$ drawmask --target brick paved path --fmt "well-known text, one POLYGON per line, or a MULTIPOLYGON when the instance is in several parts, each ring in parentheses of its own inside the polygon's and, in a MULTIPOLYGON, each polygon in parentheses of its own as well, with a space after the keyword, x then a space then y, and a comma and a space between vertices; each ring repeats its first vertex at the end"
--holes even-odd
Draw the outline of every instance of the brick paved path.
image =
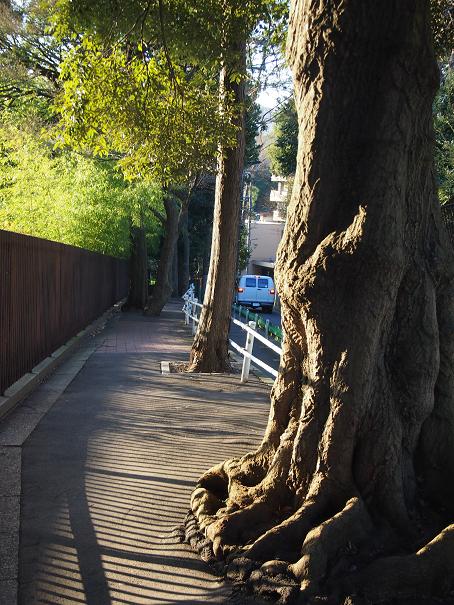
POLYGON ((24 444, 22 456, 21 526, 19 570, 19 601, 21 605, 46 604, 133 605, 137 604, 206 603, 248 603, 247 597, 233 597, 231 588, 214 577, 204 563, 176 539, 174 528, 181 523, 187 510, 190 493, 199 475, 210 466, 227 457, 244 453, 260 441, 268 413, 269 388, 254 378, 246 385, 240 385, 238 376, 212 375, 161 375, 160 360, 187 360, 191 337, 179 311, 181 303, 168 305, 160 318, 144 318, 141 314, 125 313, 113 320, 108 328, 97 337, 96 350, 24 444))

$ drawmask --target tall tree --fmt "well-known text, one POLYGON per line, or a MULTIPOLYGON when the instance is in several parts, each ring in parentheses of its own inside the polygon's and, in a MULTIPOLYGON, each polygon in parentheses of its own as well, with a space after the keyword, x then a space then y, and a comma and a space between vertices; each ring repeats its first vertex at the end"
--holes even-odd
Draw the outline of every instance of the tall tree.
POLYGON ((224 372, 230 369, 228 354, 228 337, 235 279, 240 231, 239 227, 245 150, 245 106, 246 50, 248 40, 254 30, 265 17, 273 15, 275 19, 274 27, 277 32, 286 13, 286 3, 277 1, 246 2, 239 0, 231 0, 224 4, 220 53, 221 60, 220 95, 220 113, 230 98, 238 109, 236 119, 237 132, 235 145, 223 146, 219 150, 211 252, 209 273, 198 327, 191 351, 189 372, 224 372))
MULTIPOLYGON (((192 370, 205 369, 212 352, 216 350, 217 367, 226 368, 229 313, 224 299, 232 300, 237 245, 238 221, 244 130, 243 109, 246 43, 249 33, 267 17, 263 30, 271 23, 270 13, 281 18, 287 13, 286 0, 266 0, 241 2, 237 0, 153 0, 146 3, 136 0, 121 8, 112 0, 100 0, 96 2, 60 0, 57 4, 57 33, 68 36, 68 23, 87 32, 68 66, 79 65, 68 78, 66 131, 72 134, 82 126, 84 143, 94 142, 100 151, 115 138, 117 147, 127 152, 123 167, 159 174, 167 190, 185 174, 195 175, 194 162, 201 168, 201 157, 205 158, 221 145, 223 150, 218 159, 217 203, 213 231, 212 270, 199 332, 192 353, 192 370), (214 110, 210 93, 211 76, 221 70, 219 110, 214 110), (111 83, 104 77, 103 86, 86 87, 86 76, 96 69, 98 78, 110 63, 111 83), (99 103, 111 112, 112 119, 99 119, 99 103), (205 339, 206 328, 213 326, 217 328, 205 339), (232 122, 236 127, 236 137, 228 127, 232 122), (75 110, 86 119, 74 119, 75 110), (220 288, 223 281, 228 288, 220 288)), ((155 292, 167 292, 168 273, 166 269, 155 292)), ((173 214, 166 215, 166 229, 173 234, 173 214)), ((171 199, 166 195, 166 209, 172 209, 171 199)))
POLYGON ((444 227, 434 189, 432 104, 438 81, 427 0, 367 0, 293 1, 287 50, 294 76, 300 136, 295 184, 283 240, 279 248, 276 275, 285 333, 281 368, 273 390, 269 421, 262 444, 254 453, 216 465, 200 479, 190 504, 198 523, 217 557, 230 555, 228 573, 231 578, 249 578, 252 585, 285 602, 297 596, 302 603, 321 596, 339 604, 346 595, 376 603, 397 598, 449 594, 454 580, 454 255, 444 227))
POLYGON ((216 83, 212 75, 216 73, 219 52, 218 29, 205 26, 202 30, 202 19, 211 11, 216 24, 220 23, 220 3, 213 0, 208 7, 199 2, 187 3, 177 0, 148 2, 145 8, 141 2, 131 2, 124 11, 108 0, 69 2, 65 0, 57 4, 56 31, 59 36, 77 36, 77 41, 65 60, 62 72, 65 94, 61 105, 62 133, 66 142, 92 149, 96 153, 117 152, 122 155, 119 162, 128 177, 146 177, 161 183, 164 193, 164 216, 160 216, 165 232, 155 288, 147 310, 151 314, 159 313, 172 292, 171 275, 180 219, 186 212, 188 198, 180 196, 182 184, 190 190, 197 174, 211 167, 221 139, 226 143, 234 137, 231 103, 225 103, 221 114, 218 107, 216 83))
POLYGON ((233 294, 238 246, 239 226, 241 203, 242 176, 244 165, 245 137, 244 110, 245 95, 246 39, 240 39, 230 43, 229 52, 236 44, 237 57, 222 67, 220 81, 220 104, 222 108, 231 97, 239 109, 236 120, 237 132, 235 146, 220 147, 217 171, 210 264, 202 311, 197 331, 191 351, 189 371, 204 372, 226 372, 230 367, 228 359, 228 335, 233 294))

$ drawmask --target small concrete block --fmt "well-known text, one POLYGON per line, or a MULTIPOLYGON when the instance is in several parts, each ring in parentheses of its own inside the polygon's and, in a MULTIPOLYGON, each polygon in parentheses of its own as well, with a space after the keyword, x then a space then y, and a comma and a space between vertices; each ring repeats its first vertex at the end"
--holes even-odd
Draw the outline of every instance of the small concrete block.
POLYGON ((11 397, 17 395, 21 391, 25 389, 29 388, 35 383, 37 379, 36 374, 28 373, 24 375, 17 381, 7 389, 3 392, 6 397, 11 397))
POLYGON ((0 477, 0 496, 19 496, 21 492, 21 451, 19 447, 0 447, 0 466, 1 470, 0 477))
POLYGON ((62 356, 67 350, 67 345, 64 345, 60 347, 55 351, 51 354, 52 359, 53 358, 58 358, 62 356))
POLYGON ((0 580, 0 603, 6 605, 16 605, 17 601, 18 593, 18 589, 17 580, 0 580))
POLYGON ((166 361, 161 361, 161 373, 164 374, 169 374, 170 372, 170 362, 166 361))
MULTIPOLYGON (((19 540, 19 533, 0 533, 0 587, 1 585, 1 581, 8 580, 15 580, 18 575, 18 562, 19 540)), ((0 603, 4 603, 3 602, 0 598, 0 603)))
POLYGON ((55 359, 51 358, 52 357, 47 357, 33 368, 32 371, 33 374, 39 374, 47 370, 51 369, 53 364, 55 363, 55 359))
POLYGON ((20 496, 0 496, 0 533, 11 533, 19 531, 20 503, 20 496))

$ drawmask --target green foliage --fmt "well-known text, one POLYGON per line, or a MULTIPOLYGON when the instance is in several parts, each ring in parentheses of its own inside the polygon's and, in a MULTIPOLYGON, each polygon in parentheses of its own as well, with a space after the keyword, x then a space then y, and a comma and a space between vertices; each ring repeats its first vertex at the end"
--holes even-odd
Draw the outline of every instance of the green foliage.
POLYGON ((147 3, 137 0, 120 4, 114 0, 46 0, 52 6, 54 32, 60 39, 65 36, 72 40, 72 47, 63 64, 62 73, 64 93, 60 99, 61 126, 60 135, 61 143, 90 150, 96 154, 118 153, 123 170, 128 178, 140 178, 147 174, 165 184, 182 183, 197 172, 213 169, 214 159, 220 146, 226 148, 235 144, 235 114, 243 108, 234 107, 227 95, 219 104, 218 75, 221 65, 229 65, 228 77, 234 83, 246 78, 241 58, 245 42, 254 30, 273 25, 273 32, 283 31, 288 9, 287 0, 151 0, 147 3))
POLYGON ((246 104, 245 123, 245 138, 246 142, 245 153, 245 165, 246 167, 260 163, 260 158, 259 158, 261 146, 257 142, 257 138, 263 127, 260 105, 253 99, 249 97, 246 104))
POLYGON ((52 119, 49 102, 53 97, 58 89, 59 64, 61 56, 60 45, 46 31, 46 16, 37 4, 37 0, 30 0, 14 6, 0 3, 0 108, 13 108, 25 110, 31 102, 35 110, 38 106, 46 119, 52 119))
POLYGON ((430 2, 432 21, 432 27, 435 51, 439 58, 445 58, 454 50, 454 6, 452 0, 431 0, 430 2))
MULTIPOLYGON (((42 132, 43 123, 36 114, 29 114, 26 120, 11 113, 3 112, 0 130, 0 228, 45 238, 112 255, 126 257, 129 253, 129 235, 131 223, 139 224, 146 214, 143 209, 150 204, 160 207, 160 191, 155 187, 145 184, 127 184, 110 161, 95 160, 76 153, 55 153, 42 132)), ((147 230, 153 234, 149 244, 152 249, 157 249, 160 230, 154 219, 148 218, 147 230)))
POLYGON ((445 68, 445 73, 438 93, 434 105, 434 121, 436 144, 435 160, 439 189, 438 191, 441 203, 454 202, 454 69, 445 68))
POLYGON ((248 245, 248 231, 247 227, 243 224, 240 228, 240 234, 238 254, 238 273, 240 273, 246 269, 252 252, 248 245))
POLYGON ((198 188, 192 194, 189 206, 188 223, 188 230, 190 242, 190 274, 199 278, 208 273, 208 266, 210 255, 214 200, 214 179, 210 179, 211 183, 205 178, 205 182, 198 188))
POLYGON ((274 141, 269 150, 269 154, 271 162, 271 169, 274 174, 285 176, 294 175, 296 168, 296 164, 298 144, 298 120, 294 100, 292 99, 284 104, 277 114, 274 123, 274 127, 273 131, 274 141))
POLYGON ((183 64, 209 64, 226 62, 233 65, 236 42, 247 40, 254 30, 273 36, 273 43, 282 42, 288 15, 288 0, 190 0, 132 0, 120 3, 116 0, 41 0, 52 8, 54 30, 57 36, 77 39, 81 31, 95 33, 98 38, 113 44, 123 39, 134 46, 139 42, 148 49, 166 49, 173 62, 183 64))
POLYGON ((97 44, 95 37, 85 36, 80 44, 69 52, 62 66, 63 94, 59 100, 60 123, 59 134, 61 146, 67 144, 77 149, 88 149, 96 155, 103 156, 113 152, 119 155, 119 162, 127 178, 151 178, 164 184, 184 182, 189 175, 212 168, 221 138, 228 139, 234 135, 232 120, 234 113, 233 108, 224 107, 222 115, 219 109, 217 84, 204 69, 194 69, 173 64, 170 75, 166 54, 160 52, 145 58, 137 53, 132 55, 120 44, 107 49, 97 44))
MULTIPOLYGON (((272 187, 270 165, 267 157, 262 157, 260 163, 252 167, 251 171, 252 179, 252 193, 253 207, 255 212, 259 213, 270 209, 270 192, 272 187)), ((265 148, 265 154, 267 151, 265 142, 264 146, 265 148)))

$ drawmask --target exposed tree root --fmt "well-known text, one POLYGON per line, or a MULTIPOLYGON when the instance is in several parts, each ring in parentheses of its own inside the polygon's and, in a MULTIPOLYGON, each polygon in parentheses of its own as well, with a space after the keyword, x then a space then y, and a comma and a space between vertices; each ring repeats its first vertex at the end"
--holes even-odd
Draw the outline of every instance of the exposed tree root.
POLYGON ((282 366, 273 389, 270 414, 262 446, 254 453, 214 467, 200 479, 191 501, 193 516, 188 538, 230 579, 282 603, 381 603, 415 605, 418 599, 433 597, 454 600, 454 525, 450 525, 454 512, 454 256, 442 224, 434 191, 432 157, 432 104, 436 83, 436 63, 432 53, 429 7, 427 0, 377 2, 373 0, 335 0, 328 2, 292 1, 288 52, 293 69, 300 130, 298 164, 284 235, 277 255, 276 282, 282 305, 284 338, 282 366))
POLYGON ((319 583, 324 577, 327 571, 328 563, 348 544, 358 544, 364 541, 373 530, 373 525, 366 508, 360 499, 354 498, 347 502, 343 510, 309 532, 304 541, 301 553, 302 557, 295 563, 288 568, 301 583, 301 595, 308 596, 315 594, 319 591, 319 583))
POLYGON ((413 554, 402 556, 394 556, 376 560, 361 573, 354 578, 354 583, 356 590, 364 595, 370 602, 377 603, 385 602, 397 598, 413 597, 416 595, 420 598, 435 596, 445 599, 451 593, 451 599, 454 600, 454 595, 450 592, 454 589, 454 525, 449 525, 425 546, 413 554))

